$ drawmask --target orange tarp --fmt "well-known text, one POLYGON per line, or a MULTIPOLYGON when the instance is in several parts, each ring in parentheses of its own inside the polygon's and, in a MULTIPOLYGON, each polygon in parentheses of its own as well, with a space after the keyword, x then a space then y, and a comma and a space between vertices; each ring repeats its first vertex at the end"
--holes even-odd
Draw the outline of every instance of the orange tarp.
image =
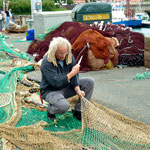
POLYGON ((72 45, 72 49, 74 50, 78 50, 83 48, 86 44, 88 42, 89 42, 90 48, 92 51, 95 57, 98 58, 106 59, 109 55, 109 51, 108 46, 110 45, 110 41, 104 37, 104 36, 95 30, 89 29, 85 31, 80 34, 80 35, 75 41, 72 45))

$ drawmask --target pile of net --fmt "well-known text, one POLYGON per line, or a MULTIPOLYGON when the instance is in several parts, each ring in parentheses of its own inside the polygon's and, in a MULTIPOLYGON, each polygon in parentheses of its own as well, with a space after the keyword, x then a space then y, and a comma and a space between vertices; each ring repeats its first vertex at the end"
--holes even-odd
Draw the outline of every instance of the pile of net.
POLYGON ((10 20, 9 23, 9 32, 18 31, 26 31, 27 29, 27 25, 19 25, 16 23, 10 20))
POLYGON ((70 110, 64 114, 62 115, 57 115, 55 122, 47 118, 47 114, 46 107, 34 103, 30 103, 29 97, 36 98, 40 100, 40 96, 38 94, 38 90, 32 97, 32 92, 28 92, 32 89, 38 89, 38 82, 32 85, 33 81, 27 82, 28 78, 26 77, 26 73, 35 70, 38 66, 30 60, 29 56, 25 53, 18 50, 13 49, 12 46, 6 43, 4 35, 0 35, 0 149, 10 150, 8 149, 17 150, 60 150, 111 150, 109 149, 117 150, 123 149, 124 150, 146 150, 150 149, 150 127, 141 123, 134 121, 115 112, 101 105, 95 103, 94 101, 90 102, 83 98, 82 101, 82 122, 75 119, 70 111, 73 106, 73 101, 76 102, 76 97, 67 100, 70 101, 70 110))
POLYGON ((69 40, 72 45, 72 52, 77 62, 78 62, 79 58, 83 55, 83 59, 81 63, 81 71, 85 71, 105 69, 111 69, 118 65, 139 66, 144 66, 144 35, 140 33, 134 32, 129 28, 124 25, 117 25, 106 23, 108 24, 101 23, 93 24, 89 25, 81 22, 65 22, 51 28, 40 36, 37 37, 31 44, 27 52, 32 55, 35 55, 35 61, 41 60, 48 50, 51 41, 53 37, 57 37, 60 36, 65 38, 69 40))

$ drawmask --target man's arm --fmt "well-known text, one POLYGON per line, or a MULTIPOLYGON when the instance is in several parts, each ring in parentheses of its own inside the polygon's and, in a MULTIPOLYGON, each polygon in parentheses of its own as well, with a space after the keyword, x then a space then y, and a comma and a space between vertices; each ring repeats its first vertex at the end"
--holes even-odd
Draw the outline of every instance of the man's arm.
POLYGON ((72 68, 71 73, 70 71, 67 75, 68 81, 70 81, 70 79, 74 76, 79 73, 80 67, 81 66, 77 64, 72 68))
POLYGON ((6 11, 8 11, 9 3, 9 2, 8 0, 6 7, 6 11))
POLYGON ((85 96, 85 92, 80 90, 80 87, 78 86, 77 85, 74 89, 76 93, 80 98, 85 96))
MULTIPOLYGON (((70 73, 67 74, 68 81, 70 81, 72 78, 78 74, 80 69, 80 65, 78 64, 76 64, 72 69, 70 73)), ((78 85, 74 87, 74 89, 76 93, 79 97, 81 97, 85 96, 85 95, 84 91, 81 91, 79 86, 78 85)), ((74 62, 72 63, 75 63, 75 60, 73 56, 73 60, 74 62)))

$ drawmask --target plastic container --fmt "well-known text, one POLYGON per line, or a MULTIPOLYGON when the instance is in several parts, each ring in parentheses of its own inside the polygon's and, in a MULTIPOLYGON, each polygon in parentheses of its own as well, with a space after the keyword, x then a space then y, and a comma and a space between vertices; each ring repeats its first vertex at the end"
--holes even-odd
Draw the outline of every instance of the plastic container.
POLYGON ((29 29, 26 33, 26 39, 29 40, 34 40, 35 39, 34 34, 34 29, 30 30, 29 29))
POLYGON ((95 22, 99 22, 104 21, 105 23, 113 21, 112 20, 112 8, 111 4, 106 3, 102 2, 92 2, 88 3, 85 3, 79 4, 74 7, 72 11, 72 21, 79 22, 83 22, 89 24, 91 24, 95 22))

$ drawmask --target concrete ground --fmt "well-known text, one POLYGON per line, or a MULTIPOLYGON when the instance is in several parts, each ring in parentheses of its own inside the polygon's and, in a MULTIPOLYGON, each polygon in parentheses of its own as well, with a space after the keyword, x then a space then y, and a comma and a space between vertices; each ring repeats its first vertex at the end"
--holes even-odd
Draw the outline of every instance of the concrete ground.
POLYGON ((11 33, 6 36, 8 36, 8 40, 7 38, 6 41, 8 44, 13 44, 15 49, 16 48, 17 48, 25 52, 27 51, 27 49, 31 42, 19 42, 22 40, 26 38, 26 37, 25 33, 11 33))
MULTIPOLYGON (((80 73, 80 77, 85 77, 89 76, 94 78, 95 80, 95 87, 92 99, 96 101, 96 102, 116 111, 130 118, 148 125, 150 125, 150 79, 137 80, 133 80, 137 74, 138 73, 142 74, 142 73, 150 71, 148 68, 144 67, 129 67, 125 68, 116 68, 111 70, 107 70, 93 71, 85 73, 80 73)), ((5 41, 8 43, 12 43, 16 49, 17 48, 18 48, 26 52, 28 47, 30 44, 30 42, 13 42, 25 38, 25 34, 24 33, 18 34, 13 34, 7 35, 10 37, 5 41)), ((41 79, 41 75, 40 71, 34 71, 29 73, 29 75, 31 75, 40 80, 41 79)))

